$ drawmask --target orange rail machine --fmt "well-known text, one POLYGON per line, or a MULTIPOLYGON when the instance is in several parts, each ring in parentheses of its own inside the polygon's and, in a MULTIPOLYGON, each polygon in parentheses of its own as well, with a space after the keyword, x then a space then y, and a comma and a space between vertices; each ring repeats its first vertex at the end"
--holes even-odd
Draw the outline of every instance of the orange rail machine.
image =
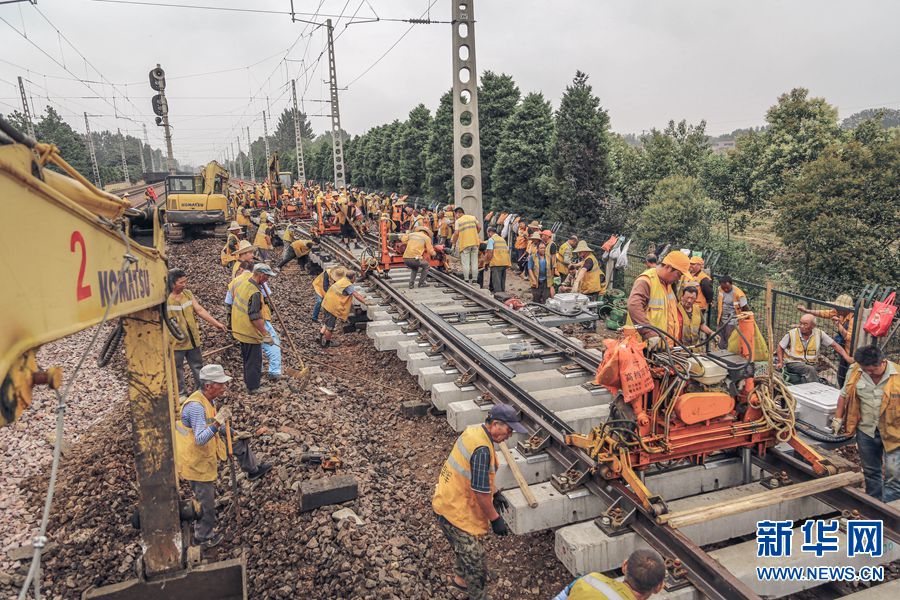
MULTIPOLYGON (((596 472, 608 480, 623 479, 646 510, 658 516, 668 511, 664 499, 651 493, 636 472, 651 466, 682 460, 701 465, 712 453, 746 448, 761 456, 778 443, 786 442, 811 465, 818 476, 836 474, 836 468, 825 458, 798 438, 793 427, 793 407, 779 387, 771 385, 768 378, 754 378, 753 342, 756 331, 752 313, 742 313, 739 318, 740 352, 718 351, 701 354, 686 348, 666 346, 644 355, 645 344, 633 330, 617 340, 606 340, 606 352, 594 382, 609 389, 614 396, 607 421, 587 435, 571 434, 566 436, 566 444, 585 449, 596 462, 596 467, 583 472, 574 468, 554 478, 553 483, 562 492, 570 491, 596 472)), ((531 439, 523 444, 526 450, 540 440, 531 439)))
MULTIPOLYGON (((392 268, 405 268, 403 254, 406 249, 406 243, 402 241, 402 236, 391 232, 394 225, 390 213, 383 212, 379 220, 380 256, 376 259, 370 256, 362 255, 362 266, 364 270, 374 270, 380 273, 388 271, 392 268)), ((448 267, 448 258, 443 245, 434 245, 435 255, 428 259, 432 268, 437 268, 443 271, 448 267)))

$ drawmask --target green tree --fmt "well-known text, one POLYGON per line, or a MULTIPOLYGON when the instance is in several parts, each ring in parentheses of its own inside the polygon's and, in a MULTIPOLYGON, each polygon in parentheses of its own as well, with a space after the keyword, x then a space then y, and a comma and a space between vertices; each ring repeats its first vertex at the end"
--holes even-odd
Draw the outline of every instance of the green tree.
POLYGON ((426 149, 430 132, 432 119, 429 110, 422 104, 418 104, 410 113, 400 140, 399 167, 400 193, 419 196, 424 193, 426 149))
POLYGON ((512 77, 506 74, 496 74, 491 71, 485 71, 482 75, 478 93, 482 183, 483 195, 487 205, 492 205, 492 186, 491 179, 498 149, 500 144, 504 124, 515 109, 521 94, 512 77))
POLYGON ((572 84, 567 87, 557 112, 555 134, 552 151, 552 179, 546 177, 542 179, 545 190, 552 194, 553 200, 550 212, 553 217, 571 224, 585 235, 615 228, 612 222, 618 216, 604 210, 604 204, 611 186, 609 155, 611 145, 608 114, 600 105, 599 97, 594 96, 586 74, 578 70, 572 84))
POLYGON ((364 168, 366 175, 366 183, 368 187, 379 190, 382 190, 381 179, 381 175, 379 169, 381 162, 381 150, 383 141, 385 126, 380 126, 372 129, 366 134, 369 139, 366 145, 365 155, 363 161, 364 168))
POLYGON ((704 245, 709 243, 713 225, 716 219, 717 203, 707 196, 699 180, 681 175, 673 175, 659 181, 648 204, 642 209, 637 230, 638 237, 645 240, 660 243, 671 242, 681 244, 704 245))
POLYGON ((888 139, 876 139, 867 144, 854 140, 829 148, 812 161, 802 167, 797 178, 792 181, 786 193, 776 198, 775 204, 780 214, 774 226, 782 241, 791 251, 795 271, 802 274, 811 273, 836 281, 875 282, 895 286, 900 285, 900 160, 900 135, 894 134, 888 139))
POLYGON ((447 91, 441 98, 432 123, 426 148, 425 175, 425 191, 429 197, 449 203, 453 203, 453 102, 452 91, 447 91))
POLYGON ((381 141, 379 162, 378 163, 378 177, 382 190, 388 192, 395 192, 399 184, 399 166, 394 148, 396 142, 396 149, 399 154, 399 142, 396 141, 402 133, 403 129, 403 125, 398 119, 389 124, 384 126, 381 141))
POLYGON ((527 95, 511 116, 507 120, 502 133, 491 180, 492 184, 493 210, 504 208, 542 219, 549 206, 549 198, 541 191, 538 183, 541 177, 548 175, 550 152, 554 127, 551 106, 540 93, 532 93, 527 95))
MULTIPOLYGON (((286 108, 280 115, 273 134, 272 138, 270 139, 271 149, 283 153, 290 151, 294 151, 296 146, 293 113, 293 108, 286 108)), ((301 134, 301 139, 312 139, 314 135, 311 124, 305 113, 300 112, 301 134)))

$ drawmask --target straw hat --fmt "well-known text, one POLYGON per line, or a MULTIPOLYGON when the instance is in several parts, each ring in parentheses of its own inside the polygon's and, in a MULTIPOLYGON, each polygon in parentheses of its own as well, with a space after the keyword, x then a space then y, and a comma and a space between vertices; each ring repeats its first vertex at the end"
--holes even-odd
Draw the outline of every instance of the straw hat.
POLYGON ((236 221, 232 221, 229 226, 227 230, 230 231, 238 230, 242 230, 242 226, 237 223, 236 221))
POLYGON ((528 226, 530 228, 540 229, 541 225, 537 220, 533 220, 528 226))
POLYGON ((591 252, 592 250, 584 240, 580 240, 576 246, 573 251, 573 252, 577 253, 582 252, 591 252))
POLYGON ((256 247, 252 244, 246 240, 241 240, 238 245, 238 247, 234 254, 239 255, 245 253, 249 251, 255 251, 256 247))
POLYGON ((852 297, 848 294, 841 294, 831 303, 837 306, 845 308, 852 309, 854 305, 852 297))
POLYGON ((539 232, 533 232, 529 238, 527 238, 531 241, 542 242, 543 240, 541 237, 539 232))

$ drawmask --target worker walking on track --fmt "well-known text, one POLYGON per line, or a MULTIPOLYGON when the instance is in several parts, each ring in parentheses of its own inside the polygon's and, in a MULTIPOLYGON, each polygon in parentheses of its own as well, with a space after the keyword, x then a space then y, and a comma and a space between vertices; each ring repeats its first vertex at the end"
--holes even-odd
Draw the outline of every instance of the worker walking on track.
POLYGON ((666 575, 666 567, 660 555, 655 551, 648 549, 640 549, 633 552, 622 564, 623 581, 617 581, 598 572, 592 572, 577 578, 552 600, 646 600, 663 589, 666 575))
MULTIPOLYGON (((628 315, 626 321, 626 326, 651 325, 672 337, 666 340, 667 344, 672 345, 673 339, 679 339, 681 335, 677 302, 673 287, 689 269, 689 257, 680 251, 675 250, 668 253, 661 264, 646 270, 636 278, 627 302, 628 315)), ((643 328, 640 332, 647 342, 648 349, 652 350, 663 345, 659 332, 643 328)))
POLYGON ((832 425, 833 431, 838 434, 846 422, 846 434, 855 435, 865 481, 865 490, 868 495, 887 503, 900 499, 900 397, 900 365, 887 359, 877 345, 860 347, 854 354, 855 363, 849 369, 847 379, 840 394, 832 425))
POLYGON ((180 341, 176 340, 174 345, 175 371, 179 395, 186 395, 183 364, 186 359, 193 375, 194 391, 200 388, 199 374, 203 366, 202 353, 202 341, 197 320, 198 316, 221 331, 228 332, 227 326, 216 319, 202 306, 187 287, 188 279, 185 271, 179 268, 169 270, 169 283, 170 291, 166 306, 169 319, 176 322, 185 337, 180 341))
POLYGON ((784 368, 788 374, 799 377, 801 383, 811 383, 820 381, 816 367, 819 357, 827 346, 833 348, 841 358, 849 364, 854 361, 837 342, 816 326, 816 317, 810 314, 806 314, 801 317, 799 326, 790 330, 781 340, 776 349, 777 355, 773 367, 779 369, 784 368))
POLYGON ((347 270, 342 278, 332 283, 325 294, 322 305, 325 311, 324 322, 320 331, 320 343, 321 347, 338 346, 337 342, 332 339, 334 330, 338 319, 345 321, 349 318, 352 302, 354 298, 364 305, 368 304, 365 298, 356 288, 354 284, 357 276, 356 272, 347 270))
POLYGON ((490 267, 490 287, 494 293, 505 292, 507 270, 511 265, 510 249, 506 240, 497 233, 496 227, 488 227, 487 232, 488 236, 485 259, 490 267))
POLYGON ((486 600, 487 569, 485 552, 481 537, 491 530, 500 537, 509 534, 508 526, 497 508, 506 502, 497 493, 494 479, 498 465, 494 445, 506 441, 514 433, 527 433, 516 410, 511 405, 497 404, 491 409, 484 423, 467 427, 457 440, 440 472, 432 503, 437 520, 455 555, 454 575, 450 582, 452 586, 468 593, 469 600, 486 600))
MULTIPOLYGON (((179 477, 187 481, 202 510, 201 518, 194 523, 194 537, 204 550, 219 545, 223 538, 222 534, 216 531, 216 500, 215 483, 217 478, 218 462, 226 460, 227 454, 225 435, 226 423, 231 419, 231 410, 227 407, 217 410, 216 401, 225 394, 228 382, 232 380, 217 363, 204 366, 200 373, 201 387, 189 397, 182 399, 175 422, 175 445, 176 463, 179 477)), ((263 476, 271 469, 271 465, 258 462, 248 443, 249 435, 232 433, 234 437, 233 454, 251 482, 263 476)))
POLYGON ((403 260, 410 273, 408 286, 411 290, 415 286, 417 273, 421 270, 418 287, 422 288, 427 287, 426 279, 430 268, 429 259, 434 256, 434 250, 431 239, 431 231, 425 226, 419 226, 411 233, 402 236, 401 240, 407 245, 403 255, 403 260))
POLYGON ((271 276, 276 274, 267 264, 259 263, 253 266, 252 274, 244 280, 237 283, 232 292, 231 324, 233 337, 240 343, 243 366, 243 379, 248 390, 253 395, 267 390, 261 385, 263 348, 262 344, 274 344, 274 340, 266 329, 266 322, 271 320, 270 310, 265 302, 262 288, 271 276))
POLYGON ((452 237, 452 243, 458 245, 463 280, 467 283, 473 284, 478 274, 478 256, 480 240, 481 225, 474 216, 465 214, 463 207, 456 207, 454 211, 455 215, 455 231, 452 237))

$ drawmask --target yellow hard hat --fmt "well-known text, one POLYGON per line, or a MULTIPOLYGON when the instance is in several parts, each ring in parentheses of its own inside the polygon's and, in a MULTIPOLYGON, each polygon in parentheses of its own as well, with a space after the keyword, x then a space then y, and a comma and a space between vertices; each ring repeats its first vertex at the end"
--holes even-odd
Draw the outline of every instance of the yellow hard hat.
POLYGON ((666 255, 662 262, 663 265, 667 265, 677 270, 683 274, 689 272, 690 259, 684 253, 679 250, 673 250, 666 255))
POLYGON ((700 256, 692 256, 690 259, 690 264, 698 264, 702 266, 705 264, 704 259, 700 256))

